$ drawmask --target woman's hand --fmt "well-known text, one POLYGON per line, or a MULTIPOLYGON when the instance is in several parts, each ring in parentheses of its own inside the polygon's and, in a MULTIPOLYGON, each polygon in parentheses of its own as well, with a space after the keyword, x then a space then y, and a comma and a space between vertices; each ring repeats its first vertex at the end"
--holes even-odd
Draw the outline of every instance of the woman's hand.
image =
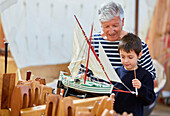
MULTIPOLYGON (((85 73, 81 73, 83 74, 80 74, 79 73, 78 78, 85 79, 85 73)), ((86 80, 89 80, 89 78, 90 77, 86 76, 86 80)))

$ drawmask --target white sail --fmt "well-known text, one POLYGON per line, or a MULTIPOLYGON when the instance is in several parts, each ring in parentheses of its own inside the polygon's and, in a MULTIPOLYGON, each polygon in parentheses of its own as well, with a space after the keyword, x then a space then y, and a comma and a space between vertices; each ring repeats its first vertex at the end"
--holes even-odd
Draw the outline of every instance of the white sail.
MULTIPOLYGON (((72 77, 76 77, 78 74, 80 67, 80 66, 82 63, 85 67, 86 65, 86 59, 88 52, 89 45, 88 44, 78 24, 76 24, 74 30, 73 44, 72 49, 72 60, 69 66, 69 69, 72 75, 72 77)), ((100 45, 99 49, 100 59, 107 74, 111 81, 120 82, 121 84, 121 81, 117 75, 113 68, 109 62, 109 60, 106 55, 101 45, 100 45)), ((104 72, 101 66, 95 57, 94 53, 93 53, 90 48, 90 53, 89 64, 88 68, 92 70, 94 74, 94 76, 104 80, 107 81, 109 81, 104 72)))
POLYGON ((68 67, 71 73, 72 77, 76 77, 78 74, 80 68, 80 64, 85 62, 85 56, 83 54, 84 51, 85 45, 82 44, 85 43, 85 40, 83 35, 80 29, 78 29, 78 25, 75 25, 74 29, 74 33, 72 47, 72 59, 70 65, 68 67), (83 46, 84 48, 82 48, 83 46), (81 52, 82 50, 83 52, 81 52))
MULTIPOLYGON (((78 25, 77 23, 74 28, 74 34, 72 48, 72 60, 68 68, 69 68, 70 71, 73 77, 76 77, 79 71, 81 63, 82 64, 85 66, 86 66, 86 62, 88 51, 89 46, 79 26, 78 25)), ((102 77, 103 73, 103 72, 100 65, 96 59, 94 55, 90 49, 89 67, 88 68, 92 70, 93 70, 94 75, 97 77, 102 77)))
POLYGON ((111 81, 113 81, 117 82, 122 83, 122 82, 113 68, 107 56, 106 55, 104 50, 100 42, 99 43, 99 58, 108 76, 111 81))

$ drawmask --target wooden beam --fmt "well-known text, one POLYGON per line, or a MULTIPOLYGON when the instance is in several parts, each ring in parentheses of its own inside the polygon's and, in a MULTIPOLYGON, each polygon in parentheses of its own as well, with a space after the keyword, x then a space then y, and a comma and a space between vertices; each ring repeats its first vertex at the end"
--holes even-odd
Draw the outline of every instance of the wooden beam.
POLYGON ((0 109, 0 116, 11 116, 10 113, 11 112, 7 109, 0 109))
POLYGON ((94 105, 96 101, 100 101, 104 98, 108 98, 108 96, 101 96, 103 97, 99 97, 89 98, 77 100, 73 100, 73 103, 75 107, 80 106, 84 106, 82 107, 89 106, 93 106, 94 105))
POLYGON ((38 106, 26 108, 20 110, 20 116, 42 116, 44 114, 46 107, 46 105, 40 105, 38 106))
POLYGON ((13 90, 15 86, 15 82, 16 74, 15 73, 12 73, 8 74, 3 74, 3 78, 2 91, 1 107, 2 109, 6 109, 11 107, 11 97, 13 90))

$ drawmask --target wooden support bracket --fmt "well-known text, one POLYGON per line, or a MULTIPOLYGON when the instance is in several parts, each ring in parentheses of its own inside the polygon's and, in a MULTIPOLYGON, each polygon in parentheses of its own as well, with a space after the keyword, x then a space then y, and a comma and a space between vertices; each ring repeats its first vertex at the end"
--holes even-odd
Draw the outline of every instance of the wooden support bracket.
POLYGON ((62 99, 60 99, 58 113, 57 111, 57 116, 74 116, 74 109, 73 100, 71 98, 67 97, 66 97, 62 99))
POLYGON ((59 105, 60 97, 59 95, 51 94, 49 94, 47 98, 46 110, 45 111, 45 116, 57 116, 57 111, 59 106, 57 105, 59 105))
POLYGON ((40 89, 40 95, 39 104, 41 105, 46 104, 47 100, 47 96, 50 94, 52 94, 52 88, 51 87, 47 87, 47 86, 41 84, 40 89))
POLYGON ((31 88, 31 84, 26 84, 28 85, 19 85, 15 86, 15 87, 12 94, 11 105, 11 116, 19 116, 20 114, 21 107, 22 108, 27 108, 29 105, 29 100, 31 96, 30 95, 31 88))

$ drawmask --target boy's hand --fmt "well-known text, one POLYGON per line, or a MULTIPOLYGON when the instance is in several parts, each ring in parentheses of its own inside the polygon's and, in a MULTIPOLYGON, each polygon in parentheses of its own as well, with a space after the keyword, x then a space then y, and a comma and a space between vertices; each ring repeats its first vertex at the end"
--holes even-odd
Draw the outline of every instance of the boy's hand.
POLYGON ((110 98, 114 105, 115 98, 115 94, 113 92, 110 96, 110 98))
POLYGON ((141 87, 141 82, 137 79, 133 79, 132 82, 133 87, 137 88, 138 89, 142 88, 141 87))

